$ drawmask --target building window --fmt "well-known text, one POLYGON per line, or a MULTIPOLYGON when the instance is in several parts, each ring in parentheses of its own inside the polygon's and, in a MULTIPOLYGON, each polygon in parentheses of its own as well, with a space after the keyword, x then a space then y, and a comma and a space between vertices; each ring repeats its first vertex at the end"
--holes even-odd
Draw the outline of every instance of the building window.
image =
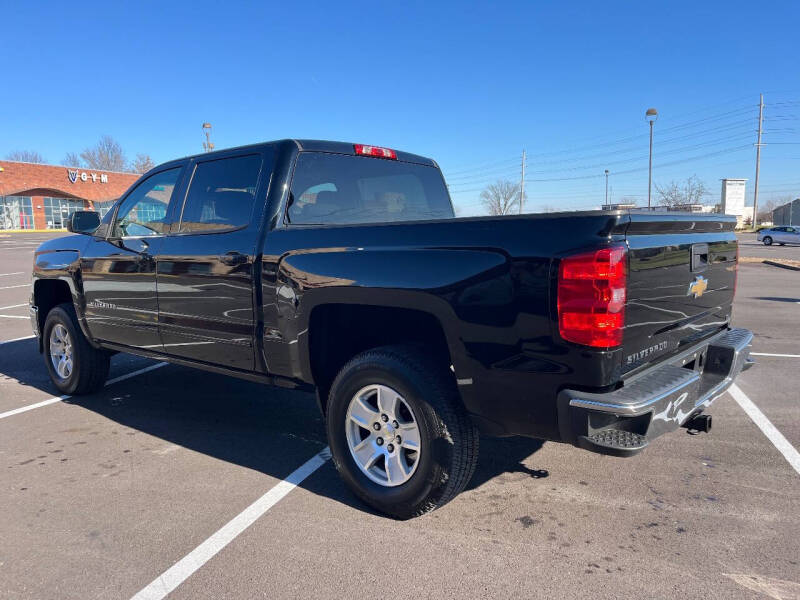
POLYGON ((7 196, 5 197, 0 197, 0 230, 17 229, 34 229, 32 202, 32 197, 14 196, 7 196))
POLYGON ((65 227, 67 218, 73 213, 84 208, 83 200, 79 200, 63 198, 45 197, 44 202, 45 220, 47 229, 61 229, 65 227))
POLYGON ((108 213, 115 204, 116 200, 111 200, 102 202, 97 201, 93 202, 94 210, 100 214, 101 220, 108 213))

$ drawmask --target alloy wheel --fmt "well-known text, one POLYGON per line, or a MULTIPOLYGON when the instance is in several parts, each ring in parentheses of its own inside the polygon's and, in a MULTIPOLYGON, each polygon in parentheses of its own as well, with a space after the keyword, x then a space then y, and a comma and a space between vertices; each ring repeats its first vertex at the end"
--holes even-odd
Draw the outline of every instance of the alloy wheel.
POLYGON ((51 330, 49 342, 49 352, 52 365, 59 377, 63 379, 68 379, 72 373, 73 369, 73 346, 71 338, 66 328, 61 323, 57 323, 51 330))
POLYGON ((393 487, 401 485, 411 479, 418 465, 422 449, 418 422, 409 404, 396 390, 382 384, 372 384, 361 389, 352 397, 345 418, 346 437, 350 453, 361 471, 372 481, 386 487, 393 487))

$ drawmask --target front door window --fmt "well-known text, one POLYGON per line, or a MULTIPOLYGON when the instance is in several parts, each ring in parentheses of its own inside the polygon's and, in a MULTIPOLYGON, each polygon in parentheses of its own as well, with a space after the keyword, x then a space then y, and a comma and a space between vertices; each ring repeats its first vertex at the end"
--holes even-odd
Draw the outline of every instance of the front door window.
POLYGON ((167 208, 181 171, 181 166, 154 174, 139 184, 125 199, 119 207, 112 233, 112 237, 138 237, 159 235, 165 233, 168 226, 166 220, 167 208))

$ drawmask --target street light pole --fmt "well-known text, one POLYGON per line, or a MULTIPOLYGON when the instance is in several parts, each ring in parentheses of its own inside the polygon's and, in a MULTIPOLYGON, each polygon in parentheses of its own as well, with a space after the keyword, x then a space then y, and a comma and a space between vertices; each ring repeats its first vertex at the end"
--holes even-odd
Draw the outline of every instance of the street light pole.
POLYGON ((649 108, 646 112, 646 119, 649 123, 650 129, 649 161, 648 178, 648 210, 651 206, 652 175, 653 136, 653 126, 658 117, 658 111, 654 108, 649 108))
POLYGON ((210 137, 212 126, 210 122, 204 122, 202 125, 202 129, 206 139, 203 143, 203 147, 205 152, 211 152, 214 148, 214 144, 210 141, 210 137))
POLYGON ((608 205, 608 182, 609 170, 605 168, 605 204, 608 205))

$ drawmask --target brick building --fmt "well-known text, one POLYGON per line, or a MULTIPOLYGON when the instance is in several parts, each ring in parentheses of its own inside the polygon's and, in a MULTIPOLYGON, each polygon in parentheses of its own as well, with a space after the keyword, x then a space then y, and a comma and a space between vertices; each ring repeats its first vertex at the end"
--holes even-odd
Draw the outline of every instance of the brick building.
POLYGON ((111 206, 138 178, 137 174, 102 171, 51 165, 6 161, 0 161, 0 230, 19 229, 60 229, 64 227, 66 217, 76 210, 87 209, 97 210, 103 215, 111 206))

